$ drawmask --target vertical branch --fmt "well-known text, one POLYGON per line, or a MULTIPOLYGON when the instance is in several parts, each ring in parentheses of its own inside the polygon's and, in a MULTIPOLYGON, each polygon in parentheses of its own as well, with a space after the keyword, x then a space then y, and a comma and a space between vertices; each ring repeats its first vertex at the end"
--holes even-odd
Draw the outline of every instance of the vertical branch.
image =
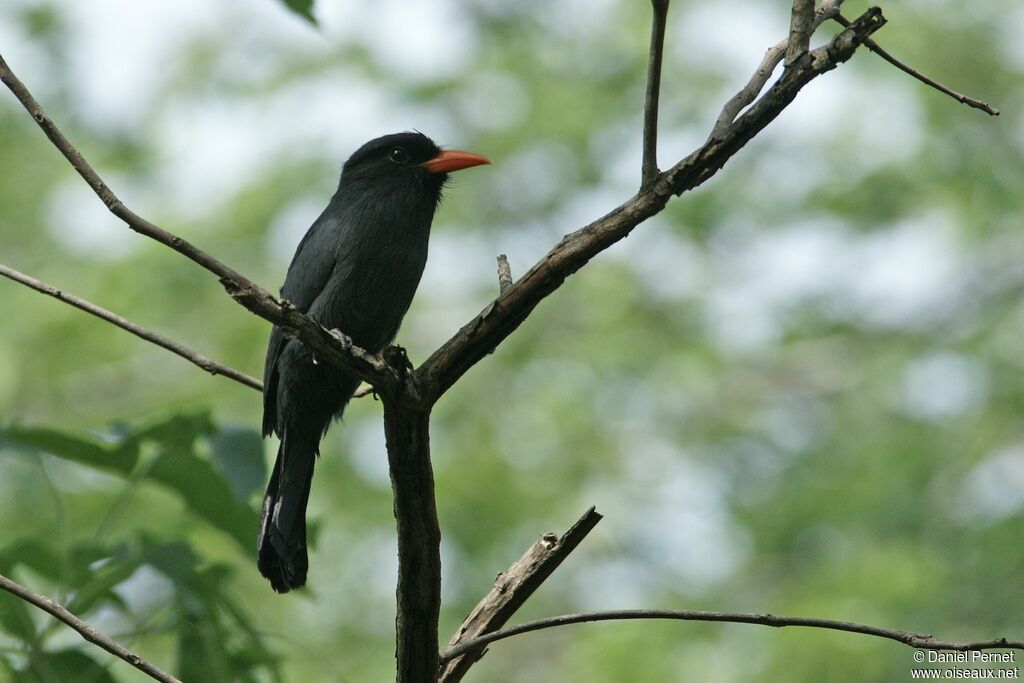
POLYGON ((394 510, 397 526, 399 569, 397 588, 396 641, 397 683, 433 683, 436 679, 439 665, 438 636, 441 579, 440 532, 437 516, 429 446, 429 408, 415 408, 387 393, 382 395, 384 407, 385 434, 394 498, 394 510))
POLYGON ((814 0, 793 0, 790 30, 785 56, 785 65, 788 66, 809 50, 811 37, 815 29, 814 18, 814 0))
POLYGON ((642 153, 642 186, 646 186, 655 179, 659 172, 657 165, 657 146, 658 108, 667 13, 669 8, 669 0, 652 0, 653 11, 649 61, 644 110, 642 153))

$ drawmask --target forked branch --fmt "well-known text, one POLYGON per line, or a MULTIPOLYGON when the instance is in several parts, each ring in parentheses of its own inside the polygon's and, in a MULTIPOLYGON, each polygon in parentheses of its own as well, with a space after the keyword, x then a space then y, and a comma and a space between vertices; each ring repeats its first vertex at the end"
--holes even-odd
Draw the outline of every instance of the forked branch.
MULTIPOLYGON (((500 629, 583 540, 602 518, 592 507, 561 537, 549 533, 539 540, 517 561, 496 577, 493 587, 472 610, 448 644, 448 651, 452 651, 464 643, 500 629)), ((442 668, 439 678, 439 683, 455 683, 461 680, 471 666, 486 653, 482 647, 479 651, 467 650, 460 656, 448 660, 442 668)))
POLYGON ((872 8, 831 41, 799 59, 754 107, 737 121, 729 123, 718 138, 713 138, 624 203, 604 216, 566 236, 499 298, 495 300, 436 351, 415 371, 416 381, 428 401, 435 401, 465 373, 512 333, 530 314, 537 304, 557 289, 567 277, 579 270, 595 256, 626 236, 638 225, 663 209, 671 197, 698 186, 714 175, 739 149, 777 117, 807 83, 849 58, 862 41, 885 23, 880 10, 872 8))

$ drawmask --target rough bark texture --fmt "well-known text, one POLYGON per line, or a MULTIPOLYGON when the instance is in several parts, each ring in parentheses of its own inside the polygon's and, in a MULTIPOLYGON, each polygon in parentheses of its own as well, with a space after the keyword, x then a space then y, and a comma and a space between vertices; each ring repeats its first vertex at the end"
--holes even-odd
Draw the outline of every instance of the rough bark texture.
MULTIPOLYGON (((552 533, 547 534, 530 547, 523 556, 506 570, 498 574, 492 588, 473 609, 450 641, 447 649, 451 650, 468 641, 501 628, 519 608, 583 540, 602 518, 592 506, 566 533, 559 537, 552 533)), ((439 678, 440 683, 455 683, 461 680, 471 666, 486 653, 482 648, 475 652, 469 652, 445 663, 439 678)))
POLYGON ((394 497, 394 510, 397 526, 399 565, 397 589, 396 643, 397 683, 434 682, 439 660, 438 643, 438 627, 441 583, 440 534, 436 509, 429 443, 429 411, 406 405, 387 395, 383 395, 386 442, 394 497))

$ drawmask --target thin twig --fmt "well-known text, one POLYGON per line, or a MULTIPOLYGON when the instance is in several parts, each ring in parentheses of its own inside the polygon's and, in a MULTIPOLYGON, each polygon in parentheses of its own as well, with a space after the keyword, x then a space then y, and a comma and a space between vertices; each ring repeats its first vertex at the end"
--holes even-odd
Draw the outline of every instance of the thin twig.
POLYGON ((476 648, 523 633, 560 626, 587 622, 650 619, 680 620, 685 621, 739 623, 778 627, 806 627, 862 634, 896 641, 917 649, 962 651, 1000 649, 1024 649, 1024 641, 1010 641, 1006 639, 972 642, 954 642, 935 640, 932 636, 872 626, 834 620, 802 617, 790 617, 762 614, 699 611, 649 610, 619 610, 565 615, 528 622, 500 631, 485 635, 464 643, 443 653, 441 657, 442 662, 447 662, 476 648))
POLYGON ((531 268, 503 295, 491 302, 415 370, 414 383, 423 390, 423 401, 434 402, 464 374, 516 330, 542 300, 557 290, 564 281, 600 253, 625 237, 642 222, 663 210, 671 197, 696 187, 715 175, 738 150, 774 120, 793 100, 804 86, 850 57, 861 40, 884 24, 880 10, 873 8, 828 43, 803 56, 771 88, 759 102, 734 123, 727 124, 719 139, 710 139, 700 148, 660 175, 656 181, 605 215, 568 234, 531 268))
POLYGON ((79 633, 86 641, 96 645, 127 662, 153 679, 165 683, 181 683, 180 680, 151 664, 73 614, 60 604, 47 597, 37 594, 0 574, 0 588, 48 613, 79 633))
MULTIPOLYGON (((592 506, 562 537, 549 533, 535 543, 519 560, 497 576, 492 588, 469 614, 448 644, 448 650, 452 651, 463 643, 501 628, 593 529, 602 517, 592 506)), ((485 654, 486 650, 482 648, 479 652, 466 651, 463 655, 455 658, 442 667, 437 683, 456 683, 461 680, 471 666, 485 654)))
MULTIPOLYGON (((789 38, 787 37, 766 51, 764 58, 746 85, 725 104, 712 130, 709 139, 721 138, 723 134, 735 120, 741 110, 754 101, 769 79, 775 68, 783 59, 786 54, 789 38)), ((811 29, 811 34, 823 22, 838 15, 839 8, 844 0, 825 0, 819 8, 815 11, 811 29)))
MULTIPOLYGON (((962 94, 936 81, 897 59, 871 39, 867 39, 864 44, 867 48, 881 57, 888 62, 916 79, 966 105, 983 111, 993 116, 1000 116, 1000 111, 986 102, 962 94)), ((838 13, 833 18, 844 27, 849 26, 850 21, 838 13)))
POLYGON ((263 386, 259 380, 240 371, 215 361, 166 337, 151 331, 90 302, 35 278, 0 264, 0 275, 29 287, 34 290, 52 297, 106 321, 143 339, 163 348, 189 361, 208 373, 227 377, 247 386, 262 392, 263 386))
POLYGON ((513 285, 513 280, 509 263, 506 255, 502 254, 497 257, 498 270, 497 268, 499 288, 499 295, 504 293, 513 285))
POLYGON ((22 104, 53 144, 66 158, 111 212, 126 223, 130 228, 177 251, 218 276, 232 281, 240 287, 249 286, 249 281, 238 273, 183 239, 151 223, 128 209, 82 155, 63 134, 27 88, 13 72, 0 55, 0 79, 22 104))
POLYGON ((785 65, 788 66, 809 50, 811 37, 815 29, 814 18, 814 0, 793 0, 790 29, 785 56, 785 65))
POLYGON ((665 32, 670 0, 652 0, 653 7, 649 60, 644 107, 642 154, 642 187, 650 184, 658 176, 657 155, 658 113, 665 32))
POLYGON ((297 337, 322 360, 354 374, 378 387, 396 387, 399 382, 398 373, 384 362, 378 354, 371 354, 355 345, 344 335, 327 330, 285 301, 280 301, 264 289, 184 239, 159 227, 131 211, 113 192, 80 153, 63 134, 0 55, 0 79, 12 92, 54 145, 64 156, 110 211, 133 230, 171 248, 218 276, 222 285, 233 299, 252 312, 273 323, 278 324, 297 337))

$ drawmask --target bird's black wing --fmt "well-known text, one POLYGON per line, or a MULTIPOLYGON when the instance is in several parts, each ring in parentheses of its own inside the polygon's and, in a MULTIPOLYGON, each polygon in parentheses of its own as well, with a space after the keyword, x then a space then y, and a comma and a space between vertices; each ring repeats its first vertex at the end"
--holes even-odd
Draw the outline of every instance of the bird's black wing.
MULTIPOLYGON (((339 218, 328 208, 313 224, 300 242, 288 271, 285 282, 280 291, 282 298, 289 301, 300 311, 307 312, 316 298, 323 290, 330 278, 337 261, 336 254, 340 229, 339 218)), ((262 430, 264 436, 269 436, 277 428, 277 392, 278 374, 277 361, 289 341, 281 327, 275 325, 271 333, 265 362, 264 377, 264 412, 262 430)))

